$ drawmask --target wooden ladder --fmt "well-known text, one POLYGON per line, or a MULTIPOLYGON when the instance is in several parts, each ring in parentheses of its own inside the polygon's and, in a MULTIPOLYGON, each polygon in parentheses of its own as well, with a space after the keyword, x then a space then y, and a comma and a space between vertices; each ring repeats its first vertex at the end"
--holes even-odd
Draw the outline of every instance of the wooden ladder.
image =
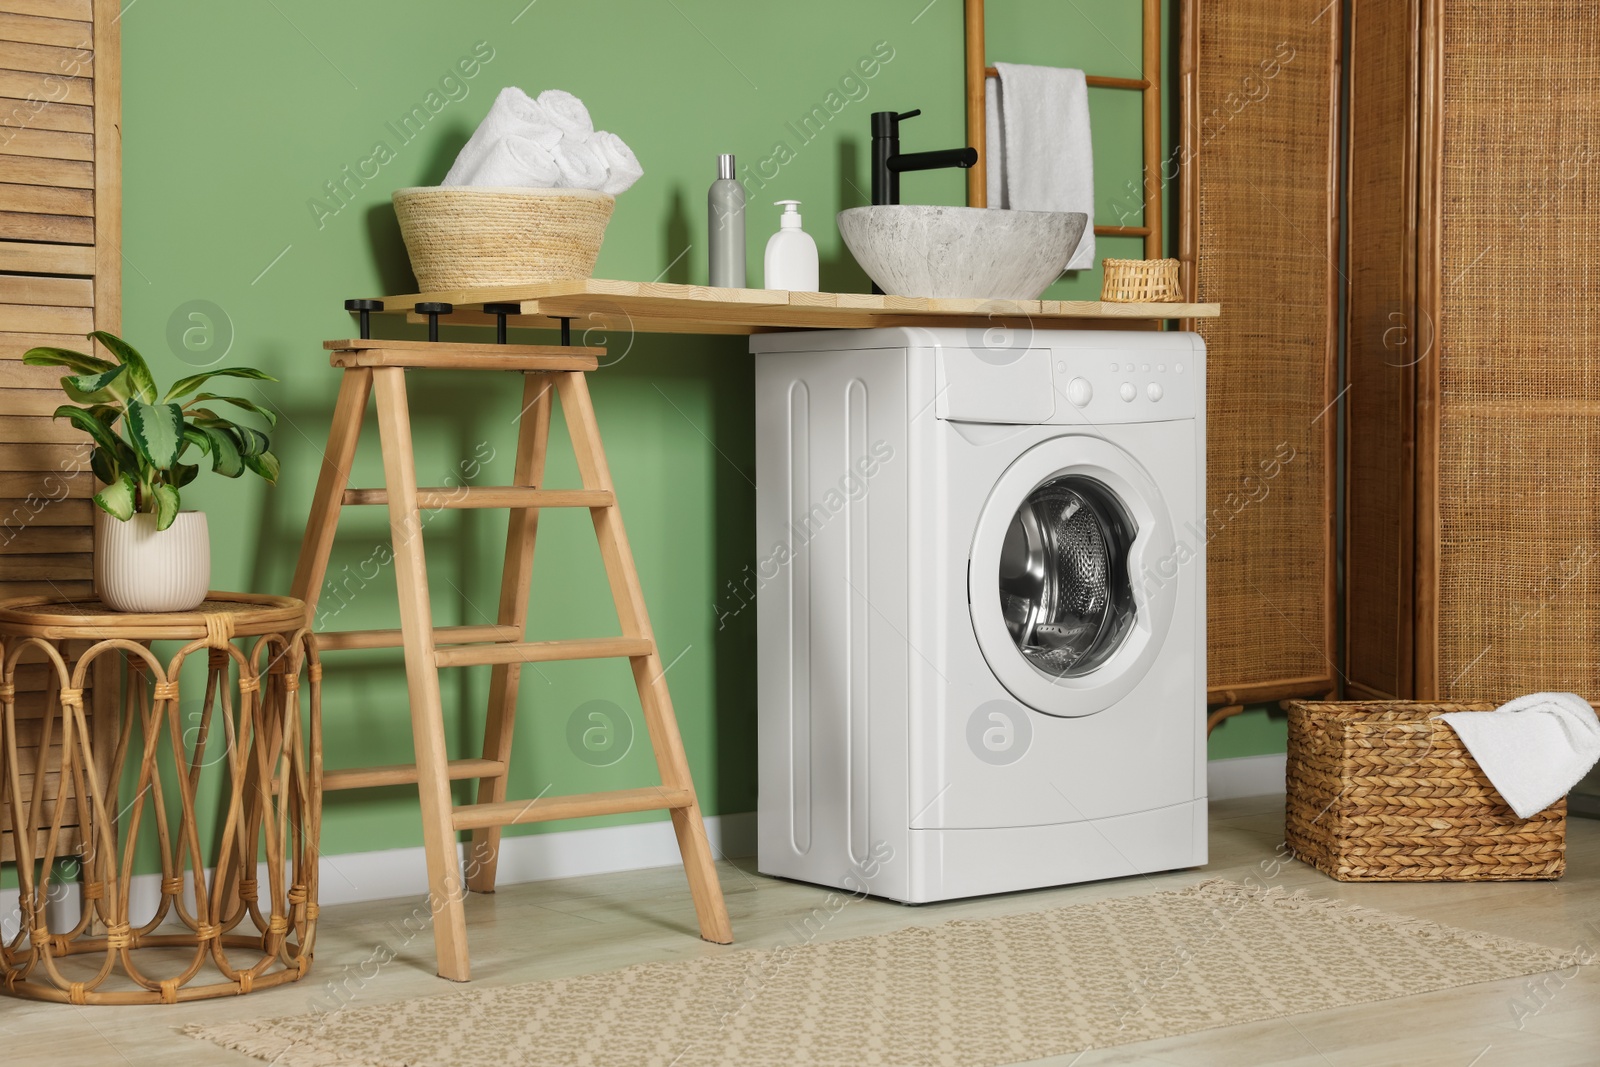
POLYGON ((470 979, 464 904, 465 891, 494 892, 502 826, 660 809, 670 812, 703 939, 730 944, 732 932, 631 551, 624 530, 585 377, 604 350, 578 347, 373 340, 326 341, 333 366, 343 371, 327 446, 295 576, 293 595, 305 601, 312 626, 340 513, 346 505, 387 505, 399 602, 400 629, 319 633, 321 650, 404 648, 416 763, 412 765, 325 771, 325 791, 414 783, 418 786, 439 975, 458 982, 470 979), (662 783, 658 786, 525 800, 507 799, 506 786, 522 663, 625 657, 631 666, 662 783), (505 487, 418 487, 407 396, 408 369, 515 371, 525 378, 513 485, 505 487), (539 514, 546 507, 589 508, 621 626, 620 637, 529 642, 526 638, 527 605, 539 514), (423 546, 421 512, 441 508, 503 508, 511 511, 496 624, 433 627, 423 546), (441 705, 440 668, 491 665, 488 715, 481 758, 448 759, 441 705), (546 489, 543 480, 554 390, 559 396, 583 484, 581 489, 546 489), (385 488, 349 488, 349 473, 369 398, 375 391, 385 488), (450 782, 477 779, 477 803, 453 805, 450 782), (456 855, 456 833, 472 831, 465 882, 456 855))

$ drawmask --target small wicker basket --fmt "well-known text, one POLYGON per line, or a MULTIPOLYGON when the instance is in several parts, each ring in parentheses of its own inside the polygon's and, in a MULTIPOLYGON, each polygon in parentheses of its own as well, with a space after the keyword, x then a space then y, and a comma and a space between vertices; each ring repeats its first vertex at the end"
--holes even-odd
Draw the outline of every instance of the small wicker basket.
POLYGON ((1286 822, 1287 843, 1298 858, 1340 881, 1494 881, 1556 879, 1565 871, 1565 799, 1524 821, 1503 800, 1449 726, 1434 717, 1449 711, 1492 711, 1492 704, 1294 701, 1289 704, 1286 822))
POLYGON ((396 190, 392 197, 401 231, 420 290, 426 292, 476 287, 513 285, 591 277, 615 200, 609 195, 584 189, 525 189, 465 187, 420 187, 396 190))
POLYGON ((1148 302, 1178 302, 1182 300, 1179 278, 1179 261, 1175 259, 1143 260, 1131 260, 1104 258, 1103 266, 1102 300, 1106 302, 1135 303, 1148 302))

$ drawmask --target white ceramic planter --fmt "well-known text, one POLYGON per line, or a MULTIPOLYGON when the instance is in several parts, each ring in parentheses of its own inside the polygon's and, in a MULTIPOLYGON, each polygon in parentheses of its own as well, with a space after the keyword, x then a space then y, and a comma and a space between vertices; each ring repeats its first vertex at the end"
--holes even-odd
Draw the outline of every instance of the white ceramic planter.
POLYGON ((126 612, 171 612, 192 610, 204 601, 210 582, 209 533, 204 512, 182 510, 168 530, 158 532, 153 514, 137 513, 125 523, 96 508, 96 548, 93 573, 97 598, 114 610, 126 612))

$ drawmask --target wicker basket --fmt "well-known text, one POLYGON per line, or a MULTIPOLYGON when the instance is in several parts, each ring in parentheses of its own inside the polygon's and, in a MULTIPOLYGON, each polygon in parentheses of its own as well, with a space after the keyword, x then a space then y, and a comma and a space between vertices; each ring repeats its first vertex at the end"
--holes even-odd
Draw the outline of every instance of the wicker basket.
POLYGON ((1175 259, 1145 260, 1131 260, 1104 258, 1103 266, 1102 300, 1108 302, 1135 303, 1152 302, 1177 302, 1182 300, 1179 279, 1179 261, 1175 259))
POLYGON ((510 189, 467 187, 419 187, 394 191, 393 201, 403 237, 420 290, 426 292, 489 286, 500 286, 591 277, 615 200, 611 195, 580 189, 510 189))
POLYGON ((1340 881, 1494 881, 1556 879, 1565 871, 1565 799, 1527 820, 1520 819, 1497 793, 1450 726, 1433 718, 1447 711, 1492 711, 1493 704, 1295 701, 1289 704, 1286 825, 1287 843, 1297 857, 1340 881))

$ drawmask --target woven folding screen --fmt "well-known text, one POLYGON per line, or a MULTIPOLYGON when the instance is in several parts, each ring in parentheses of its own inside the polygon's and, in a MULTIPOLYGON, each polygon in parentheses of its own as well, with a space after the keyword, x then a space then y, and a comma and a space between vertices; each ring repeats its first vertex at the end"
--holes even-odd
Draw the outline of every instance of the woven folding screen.
MULTIPOLYGON (((24 366, 20 357, 32 346, 56 346, 84 350, 91 329, 120 330, 120 64, 116 0, 0 0, 0 597, 28 594, 92 596, 92 495, 95 490, 81 433, 49 416, 65 398, 58 387, 62 369, 24 366)), ((25 665, 18 675, 17 734, 23 747, 40 743, 47 671, 25 665)), ((0 859, 13 857, 8 817, 0 814, 0 859)), ((24 751, 21 768, 24 786, 32 788, 31 760, 24 751)), ((88 704, 99 731, 110 721, 88 704)), ((70 842, 75 812, 68 810, 66 834, 70 842)))
POLYGON ((1413 584, 1415 547, 1415 369, 1433 345, 1431 323, 1416 322, 1417 213, 1417 116, 1414 97, 1419 75, 1417 0, 1349 0, 1351 42, 1349 129, 1347 383, 1346 503, 1345 640, 1348 690, 1355 697, 1399 698, 1413 691, 1413 584))
POLYGON ((1366 690, 1426 698, 1499 700, 1531 689, 1562 689, 1600 695, 1600 382, 1600 318, 1592 263, 1600 232, 1600 3, 1544 0, 1429 0, 1393 6, 1370 0, 1357 6, 1351 63, 1354 98, 1351 239, 1352 262, 1350 676, 1366 690), (1416 344, 1398 374, 1356 361, 1357 309, 1398 311, 1416 344), (1362 116, 1383 113, 1395 128, 1413 128, 1415 166, 1359 167, 1362 116), (1396 525, 1411 556, 1372 568, 1354 532, 1365 524, 1367 545, 1409 509, 1415 530, 1396 525), (1357 641, 1359 613, 1375 604, 1402 622, 1392 641, 1357 641), (1396 37, 1414 43, 1414 85, 1394 78, 1396 37), (1410 224, 1417 230, 1414 250, 1394 238, 1410 224), (1406 291, 1407 260, 1415 256, 1415 297, 1406 291), (1364 216, 1353 208, 1364 202, 1390 205, 1364 216), (1362 18, 1377 19, 1383 29, 1362 33, 1362 18), (1365 406, 1352 394, 1363 387, 1371 393, 1365 406))
POLYGON ((1334 688, 1334 521, 1337 256, 1337 107, 1341 17, 1339 2, 1325 6, 1286 0, 1189 0, 1184 22, 1186 87, 1180 151, 1192 166, 1184 196, 1191 295, 1224 305, 1223 317, 1197 325, 1208 345, 1208 677, 1212 703, 1232 703, 1325 693, 1334 688))
POLYGON ((1420 479, 1432 494, 1439 550, 1425 579, 1421 623, 1431 640, 1420 646, 1417 688, 1442 695, 1502 698, 1534 688, 1571 690, 1600 697, 1600 421, 1600 277, 1591 267, 1600 241, 1600 4, 1590 0, 1430 0, 1428 34, 1442 56, 1440 108, 1424 121, 1439 127, 1438 197, 1424 197, 1425 249, 1436 245, 1438 268, 1424 292, 1439 323, 1436 374, 1423 376, 1435 421, 1423 417, 1422 461, 1436 465, 1437 477, 1420 479))

